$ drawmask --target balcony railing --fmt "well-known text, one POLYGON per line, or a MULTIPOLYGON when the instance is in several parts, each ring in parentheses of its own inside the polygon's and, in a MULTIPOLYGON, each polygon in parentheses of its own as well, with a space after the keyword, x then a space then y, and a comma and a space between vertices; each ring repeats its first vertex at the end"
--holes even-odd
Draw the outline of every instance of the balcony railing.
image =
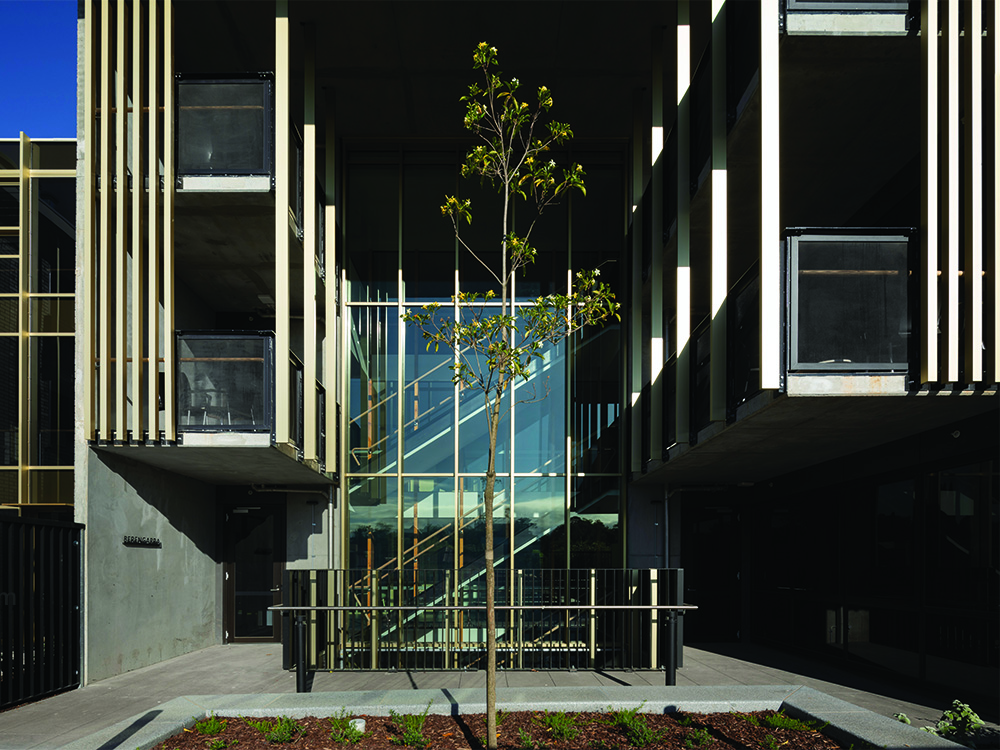
POLYGON ((272 432, 274 420, 274 341, 272 332, 192 332, 177 333, 177 423, 180 431, 237 432, 272 432))
POLYGON ((272 82, 266 73, 254 78, 229 79, 177 77, 177 175, 271 176, 273 169, 273 139, 272 82))
POLYGON ((911 230, 823 230, 788 229, 788 368, 790 372, 819 371, 850 373, 887 372, 907 372, 909 367, 912 318, 911 309, 911 230))

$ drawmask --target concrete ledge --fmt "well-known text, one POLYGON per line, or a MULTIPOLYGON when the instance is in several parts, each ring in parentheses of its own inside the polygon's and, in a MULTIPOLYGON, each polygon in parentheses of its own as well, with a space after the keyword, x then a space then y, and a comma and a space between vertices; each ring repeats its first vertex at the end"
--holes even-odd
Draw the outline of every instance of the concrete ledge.
MULTIPOLYGON (((567 687, 497 688, 498 705, 505 710, 536 710, 599 711, 642 704, 644 713, 696 712, 703 713, 786 709, 791 716, 830 723, 825 731, 846 746, 895 749, 954 750, 960 746, 807 687, 792 685, 770 686, 668 687, 567 687)), ((455 715, 486 712, 483 688, 463 689, 331 692, 304 694, 257 694, 188 696, 175 699, 65 746, 63 750, 147 750, 211 713, 222 717, 284 715, 297 718, 313 715, 323 717, 343 709, 355 714, 387 716, 391 709, 403 713, 421 712, 430 704, 430 713, 455 715)))

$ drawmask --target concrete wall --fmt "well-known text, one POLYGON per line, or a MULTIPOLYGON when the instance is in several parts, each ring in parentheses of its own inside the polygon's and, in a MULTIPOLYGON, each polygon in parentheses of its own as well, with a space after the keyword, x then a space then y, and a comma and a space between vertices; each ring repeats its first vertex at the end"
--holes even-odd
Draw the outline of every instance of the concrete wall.
POLYGON ((290 570, 303 569, 325 569, 331 567, 330 542, 330 526, 332 515, 332 506, 328 494, 308 493, 289 493, 286 495, 287 561, 286 568, 290 570))
POLYGON ((222 576, 217 547, 215 487, 102 452, 88 449, 87 468, 85 609, 85 680, 89 683, 222 642, 222 576), (128 547, 122 544, 125 535, 157 538, 163 548, 128 547))

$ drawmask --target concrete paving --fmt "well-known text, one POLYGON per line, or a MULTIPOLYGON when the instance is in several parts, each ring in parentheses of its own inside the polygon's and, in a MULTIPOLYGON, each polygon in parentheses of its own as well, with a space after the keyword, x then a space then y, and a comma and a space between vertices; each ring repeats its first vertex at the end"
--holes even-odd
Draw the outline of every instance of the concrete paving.
MULTIPOLYGON (((136 748, 140 728, 164 722, 179 711, 185 719, 223 705, 249 712, 259 705, 287 712, 290 706, 304 706, 320 698, 325 709, 335 711, 347 702, 370 706, 375 695, 393 705, 420 703, 412 692, 428 690, 453 696, 468 689, 478 696, 485 685, 485 672, 316 673, 312 683, 312 697, 288 695, 295 692, 295 674, 282 670, 279 644, 240 644, 209 648, 0 713, 0 750, 52 750, 74 744, 81 748, 136 748)), ((677 672, 677 689, 734 686, 790 686, 813 689, 837 701, 887 717, 898 711, 906 712, 917 726, 933 723, 950 700, 907 687, 858 676, 834 667, 758 647, 728 644, 723 647, 685 647, 684 666, 677 672)), ((551 703, 576 692, 585 697, 591 691, 603 701, 623 687, 648 697, 662 695, 664 673, 656 671, 624 672, 540 672, 508 671, 498 674, 498 686, 511 700, 528 690, 533 704, 542 696, 551 703)), ((732 700, 733 689, 704 693, 704 700, 732 700)), ((843 706, 825 705, 828 712, 844 714, 843 706)))

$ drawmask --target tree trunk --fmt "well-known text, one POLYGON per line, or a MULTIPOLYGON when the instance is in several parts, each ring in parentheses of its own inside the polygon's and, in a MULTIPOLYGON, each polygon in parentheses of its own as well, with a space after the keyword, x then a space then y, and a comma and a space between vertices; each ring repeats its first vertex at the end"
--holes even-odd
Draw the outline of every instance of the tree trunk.
POLYGON ((486 734, 488 750, 497 750, 496 697, 496 635, 493 513, 496 470, 495 469, 495 457, 502 392, 497 392, 493 405, 489 405, 489 433, 488 464, 484 497, 485 531, 485 549, 486 615, 487 665, 486 686, 487 690, 486 711, 486 734))

